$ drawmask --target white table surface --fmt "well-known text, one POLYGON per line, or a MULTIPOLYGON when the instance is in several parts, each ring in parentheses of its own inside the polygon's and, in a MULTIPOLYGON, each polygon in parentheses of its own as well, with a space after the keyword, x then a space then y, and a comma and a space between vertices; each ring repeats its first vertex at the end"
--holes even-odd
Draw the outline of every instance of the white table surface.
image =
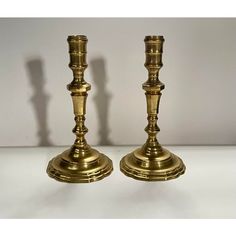
POLYGON ((119 169, 120 158, 137 147, 123 146, 115 147, 95 147, 107 155, 113 160, 114 170, 110 176, 100 181, 88 184, 70 184, 58 182, 48 177, 46 173, 46 168, 49 160, 56 155, 63 151, 66 147, 22 148, 0 148, 0 218, 236 218, 236 147, 230 146, 197 146, 193 147, 179 146, 172 146, 166 147, 183 159, 187 168, 186 173, 177 179, 164 182, 146 182, 134 180, 123 175, 119 169))

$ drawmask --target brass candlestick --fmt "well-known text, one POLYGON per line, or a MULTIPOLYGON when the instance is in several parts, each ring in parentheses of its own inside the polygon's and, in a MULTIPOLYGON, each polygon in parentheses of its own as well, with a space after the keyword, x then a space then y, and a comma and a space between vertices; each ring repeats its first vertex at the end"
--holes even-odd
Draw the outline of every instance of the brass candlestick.
POLYGON ((163 36, 146 36, 144 41, 145 43, 146 62, 144 64, 148 71, 148 80, 143 85, 143 89, 147 92, 145 92, 147 104, 148 124, 145 130, 148 134, 148 138, 145 144, 131 153, 122 158, 120 164, 120 168, 123 173, 128 176, 138 180, 151 181, 162 181, 176 178, 185 172, 185 166, 180 158, 162 147, 157 141, 156 136, 160 130, 157 124, 157 114, 158 114, 161 92, 164 88, 164 84, 158 80, 159 72, 162 66, 162 52, 164 39, 163 36))
POLYGON ((59 181, 74 183, 86 183, 100 180, 109 175, 113 171, 112 161, 106 156, 91 148, 87 143, 85 139, 85 135, 88 131, 84 124, 85 119, 87 91, 91 90, 91 85, 84 80, 84 71, 87 67, 86 58, 86 53, 87 37, 82 35, 75 36, 69 36, 67 40, 69 44, 70 62, 69 66, 73 72, 73 81, 66 87, 71 93, 72 98, 76 124, 73 130, 76 136, 76 139, 73 146, 54 158, 50 161, 47 168, 47 172, 49 176, 59 181))

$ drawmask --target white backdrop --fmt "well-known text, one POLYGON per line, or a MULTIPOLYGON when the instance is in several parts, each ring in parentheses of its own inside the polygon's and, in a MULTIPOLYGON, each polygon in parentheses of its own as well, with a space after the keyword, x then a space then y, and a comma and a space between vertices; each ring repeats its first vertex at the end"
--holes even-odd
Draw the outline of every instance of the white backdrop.
POLYGON ((85 80, 93 85, 88 97, 86 126, 90 129, 86 139, 91 144, 116 145, 141 144, 147 139, 144 130, 146 123, 146 104, 142 84, 147 78, 147 72, 144 66, 144 35, 164 35, 165 39, 163 59, 164 65, 160 73, 160 80, 166 85, 160 105, 159 125, 161 129, 158 137, 161 144, 190 144, 194 145, 203 144, 236 144, 236 101, 235 97, 236 79, 236 19, 202 19, 128 18, 107 18, 29 19, 0 19, 0 105, 1 109, 0 130, 0 146, 9 146, 68 145, 73 143, 75 137, 71 131, 74 125, 71 97, 65 86, 72 81, 72 73, 68 67, 69 58, 68 54, 67 35, 84 34, 88 36, 88 60, 89 66, 85 73, 85 80))

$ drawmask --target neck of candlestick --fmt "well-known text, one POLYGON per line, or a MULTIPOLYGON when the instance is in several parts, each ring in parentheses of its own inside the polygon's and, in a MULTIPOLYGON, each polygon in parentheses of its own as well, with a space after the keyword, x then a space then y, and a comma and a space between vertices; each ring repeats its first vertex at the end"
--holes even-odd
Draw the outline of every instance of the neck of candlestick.
POLYGON ((158 77, 158 73, 155 73, 149 72, 148 77, 149 82, 151 83, 155 83, 159 81, 158 77))
POLYGON ((72 84, 73 82, 76 83, 80 83, 84 82, 84 70, 80 70, 82 69, 78 70, 73 70, 73 80, 72 84))

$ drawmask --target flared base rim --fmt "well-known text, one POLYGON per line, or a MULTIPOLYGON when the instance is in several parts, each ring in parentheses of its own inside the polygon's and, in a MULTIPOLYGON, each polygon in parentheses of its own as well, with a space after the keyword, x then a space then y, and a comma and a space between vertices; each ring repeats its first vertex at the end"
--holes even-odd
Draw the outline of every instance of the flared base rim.
POLYGON ((79 161, 69 161, 69 156, 70 150, 67 150, 52 159, 49 163, 47 169, 47 173, 49 177, 53 178, 58 181, 62 182, 73 183, 89 183, 101 180, 106 177, 110 175, 113 169, 112 161, 105 155, 101 153, 94 149, 91 149, 91 154, 85 158, 82 157, 77 160, 79 161))
POLYGON ((123 157, 120 163, 120 169, 122 173, 129 177, 133 178, 137 180, 146 181, 164 181, 174 179, 185 173, 186 168, 183 162, 179 157, 165 149, 163 149, 163 155, 160 155, 156 158, 151 157, 151 158, 141 154, 141 147, 123 157))

